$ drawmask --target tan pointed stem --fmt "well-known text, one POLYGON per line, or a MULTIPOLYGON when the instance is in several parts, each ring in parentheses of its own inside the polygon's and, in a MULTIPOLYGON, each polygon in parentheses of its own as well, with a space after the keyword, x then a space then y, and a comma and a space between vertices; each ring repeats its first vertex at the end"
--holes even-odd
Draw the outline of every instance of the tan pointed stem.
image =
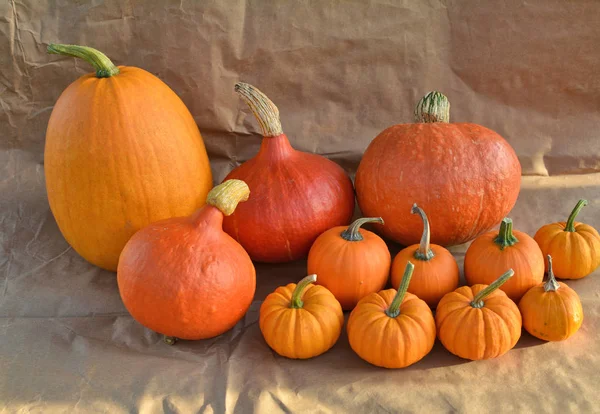
POLYGON ((553 272, 553 266, 552 259, 551 255, 547 255, 548 265, 548 279, 544 284, 544 290, 545 292, 554 291, 558 290, 560 287, 559 283, 557 281, 553 272))
POLYGON ((278 108, 276 106, 267 96, 258 89, 251 85, 246 83, 240 82, 235 85, 235 90, 247 104, 256 118, 261 128, 264 137, 272 137, 280 135, 283 133, 280 121, 278 108))

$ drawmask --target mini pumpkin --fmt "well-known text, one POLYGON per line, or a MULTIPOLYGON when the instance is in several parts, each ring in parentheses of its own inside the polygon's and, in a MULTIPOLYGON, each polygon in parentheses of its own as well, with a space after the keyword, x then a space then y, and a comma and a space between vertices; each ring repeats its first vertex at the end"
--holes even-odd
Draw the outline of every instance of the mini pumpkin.
POLYGON ((532 288, 523 296, 519 303, 519 308, 522 315, 524 328, 532 335, 540 339, 548 341, 561 341, 567 339, 578 331, 583 321, 583 310, 579 297, 576 292, 564 283, 556 281, 552 264, 552 257, 548 254, 548 278, 546 282, 532 288))
POLYGON ((383 288, 388 280, 391 262, 391 256, 385 242, 376 234, 360 227, 367 223, 383 223, 382 218, 359 218, 348 227, 338 226, 328 230, 319 236, 311 248, 308 258, 308 273, 315 273, 319 275, 318 284, 326 287, 338 300, 344 310, 352 310, 361 298, 372 292, 377 292, 383 288))
POLYGON ((534 237, 544 255, 551 255, 555 260, 554 272, 555 276, 561 279, 580 279, 592 273, 600 264, 600 235, 596 229, 589 225, 574 221, 582 208, 588 204, 587 200, 581 198, 572 211, 566 222, 559 222, 545 225, 538 230, 534 237))
POLYGON ((514 271, 510 269, 490 285, 477 284, 471 287, 463 286, 444 296, 438 304, 435 317, 438 337, 446 349, 459 357, 472 360, 478 360, 498 357, 504 354, 514 347, 520 338, 522 325, 521 315, 517 306, 503 291, 498 288, 514 275, 514 271))
POLYGON ((537 243, 528 234, 513 229, 512 219, 506 218, 501 223, 499 231, 491 231, 479 237, 472 242, 465 255, 464 264, 465 279, 469 285, 482 284, 489 284, 493 282, 495 275, 500 274, 507 268, 513 268, 515 276, 502 285, 501 289, 512 299, 517 302, 530 288, 542 282, 544 274, 544 257, 537 243))
POLYGON ((407 291, 415 266, 409 261, 406 266, 401 285, 398 290, 392 289, 384 290, 377 293, 372 293, 361 299, 350 315, 347 328, 349 342, 354 352, 362 359, 374 365, 387 368, 401 368, 406 367, 420 360, 430 352, 434 344, 436 336, 436 329, 432 311, 425 302, 407 291))
POLYGON ((422 219, 424 228, 420 243, 407 247, 399 252, 394 259, 391 272, 391 283, 396 290, 401 283, 403 272, 409 259, 414 261, 415 269, 408 291, 423 300, 431 307, 435 307, 441 298, 458 287, 459 283, 459 268, 452 254, 444 247, 434 244, 430 244, 430 230, 429 221, 426 214, 421 208, 414 204, 411 210, 411 214, 418 214, 422 219))
POLYGON ((292 283, 278 288, 272 293, 268 295, 261 306, 259 316, 259 325, 263 336, 268 345, 281 356, 294 359, 308 359, 319 355, 330 349, 336 342, 340 335, 344 321, 344 317, 341 306, 335 297, 325 287, 312 284, 317 280, 317 276, 313 274, 302 279, 297 285, 292 283))

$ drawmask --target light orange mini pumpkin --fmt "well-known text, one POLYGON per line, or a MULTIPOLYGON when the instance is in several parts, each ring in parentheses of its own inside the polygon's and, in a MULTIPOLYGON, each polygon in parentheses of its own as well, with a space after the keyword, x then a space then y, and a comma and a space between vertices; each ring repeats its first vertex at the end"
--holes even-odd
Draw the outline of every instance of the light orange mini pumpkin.
POLYGON ((579 297, 576 292, 564 283, 556 281, 553 271, 552 257, 548 254, 548 278, 546 282, 532 288, 525 294, 519 303, 519 308, 522 315, 524 328, 532 335, 540 339, 548 341, 561 341, 567 339, 578 331, 583 321, 583 310, 579 297))
POLYGON ((294 359, 308 359, 319 355, 330 349, 336 342, 340 335, 344 321, 344 317, 341 306, 335 297, 325 287, 311 284, 317 280, 317 275, 309 275, 296 284, 279 287, 272 293, 267 296, 260 308, 259 321, 259 326, 265 340, 270 347, 281 356, 294 359))
POLYGON ((459 268, 452 254, 444 247, 434 244, 430 244, 430 229, 428 217, 421 208, 414 204, 411 210, 412 214, 418 214, 422 219, 424 228, 420 243, 407 247, 399 252, 394 259, 391 272, 391 283, 396 290, 402 281, 402 275, 408 261, 412 260, 415 266, 414 273, 408 291, 423 300, 431 307, 436 307, 440 299, 446 294, 457 288, 459 284, 459 268))
POLYGON ((359 218, 348 227, 342 226, 334 227, 320 235, 310 249, 308 260, 308 273, 315 273, 319 275, 318 284, 326 287, 338 300, 344 310, 352 310, 361 298, 372 292, 377 292, 383 288, 387 282, 390 270, 391 258, 387 245, 379 236, 372 232, 361 228, 363 224, 374 222, 383 223, 382 218, 359 218))
POLYGON ((537 243, 528 234, 513 229, 512 219, 506 218, 502 221, 499 231, 491 231, 475 239, 466 251, 464 262, 465 279, 468 285, 483 284, 489 284, 493 282, 495 275, 500 274, 508 268, 513 268, 515 276, 502 285, 501 289, 512 299, 517 302, 530 288, 542 282, 544 274, 544 257, 537 243))
POLYGON ((498 357, 506 353, 515 346, 521 335, 522 322, 521 315, 517 306, 499 287, 515 273, 510 269, 490 285, 477 284, 473 287, 463 286, 444 296, 437 306, 435 318, 437 327, 438 337, 446 349, 459 357, 472 360, 478 360, 498 357))
POLYGON ((350 315, 347 327, 348 336, 351 347, 357 355, 366 361, 374 365, 387 368, 401 368, 406 367, 420 360, 430 352, 434 344, 436 336, 435 322, 431 310, 427 304, 416 296, 407 292, 414 267, 412 263, 408 262, 398 291, 391 289, 369 294, 360 301, 350 315))
POLYGON ((212 185, 211 169, 203 141, 194 119, 180 98, 162 81, 147 71, 131 66, 116 66, 102 53, 89 47, 51 44, 47 50, 52 53, 81 58, 94 66, 97 72, 84 75, 67 87, 61 95, 53 108, 47 128, 44 158, 46 185, 50 207, 62 234, 75 251, 88 261, 102 268, 115 272, 122 249, 133 234, 150 223, 166 218, 189 215, 202 206, 212 185))
POLYGON ((542 227, 537 231, 534 237, 544 255, 551 255, 555 260, 554 270, 555 276, 561 279, 580 279, 592 273, 600 264, 600 235, 596 229, 589 225, 574 221, 583 207, 588 204, 587 200, 581 199, 577 204, 566 221, 549 224, 542 227))

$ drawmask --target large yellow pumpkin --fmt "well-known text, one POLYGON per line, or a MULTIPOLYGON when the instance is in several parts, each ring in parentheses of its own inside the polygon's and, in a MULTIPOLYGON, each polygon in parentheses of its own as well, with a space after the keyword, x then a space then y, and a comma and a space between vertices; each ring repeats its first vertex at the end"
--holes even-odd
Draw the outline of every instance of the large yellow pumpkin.
POLYGON ((67 45, 49 45, 48 52, 82 58, 93 65, 97 72, 85 75, 74 82, 62 93, 54 107, 47 128, 44 160, 47 192, 51 210, 64 237, 74 250, 91 263, 108 270, 116 271, 120 253, 128 240, 136 231, 152 222, 171 217, 189 215, 203 204, 212 185, 212 176, 204 144, 195 121, 182 101, 167 85, 153 75, 139 68, 122 66, 117 67, 101 52, 88 47, 67 45))

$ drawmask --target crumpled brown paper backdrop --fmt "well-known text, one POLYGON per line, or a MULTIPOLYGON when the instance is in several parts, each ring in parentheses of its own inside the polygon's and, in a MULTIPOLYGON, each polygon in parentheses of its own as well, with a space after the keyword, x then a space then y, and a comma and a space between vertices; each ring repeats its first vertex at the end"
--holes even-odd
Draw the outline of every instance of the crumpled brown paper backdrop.
MULTIPOLYGON (((128 315, 119 297, 115 275, 87 264, 64 241, 49 210, 44 185, 43 162, 44 133, 51 110, 64 87, 92 68, 81 61, 45 54, 48 42, 87 44, 103 51, 117 64, 137 66, 156 74, 178 93, 193 114, 204 137, 217 183, 234 167, 256 153, 261 139, 257 125, 232 88, 240 80, 252 83, 269 95, 280 108, 283 127, 296 148, 329 156, 353 175, 365 147, 384 127, 412 120, 413 105, 426 92, 437 88, 451 99, 451 121, 479 123, 497 131, 513 145, 523 166, 523 190, 511 215, 516 227, 532 235, 542 224, 565 219, 579 197, 591 201, 579 219, 600 227, 600 53, 600 3, 595 1, 372 1, 320 2, 298 1, 90 1, 10 0, 0 3, 0 130, 0 412, 172 412, 455 412, 590 412, 598 410, 600 399, 597 390, 600 366, 600 272, 569 284, 581 295, 585 316, 581 330, 565 343, 544 343, 525 333, 515 349, 499 359, 471 363, 450 355, 438 342, 427 358, 405 370, 390 371, 369 366, 352 352, 344 334, 329 353, 308 361, 290 361, 273 354, 262 339, 257 322, 259 303, 275 287, 305 276, 305 262, 273 266, 257 265, 258 285, 255 301, 246 317, 232 331, 212 340, 163 345, 160 336, 141 327, 128 315)), ((452 248, 461 266, 466 245, 452 248)))

